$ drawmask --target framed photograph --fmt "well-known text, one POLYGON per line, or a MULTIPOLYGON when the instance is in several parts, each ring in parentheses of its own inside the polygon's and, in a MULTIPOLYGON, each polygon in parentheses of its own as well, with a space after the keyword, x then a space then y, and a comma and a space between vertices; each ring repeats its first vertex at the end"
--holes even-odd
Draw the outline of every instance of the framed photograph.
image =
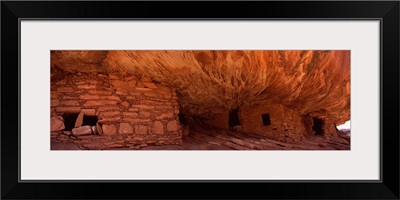
POLYGON ((336 2, 331 1, 183 2, 94 1, 86 2, 36 2, 2 1, 2 65, 1 198, 6 199, 165 198, 176 198, 355 199, 399 199, 399 12, 400 4, 396 1, 374 1, 336 2), (158 192, 146 192, 149 187, 158 192), (268 190, 254 190, 260 186, 268 190))

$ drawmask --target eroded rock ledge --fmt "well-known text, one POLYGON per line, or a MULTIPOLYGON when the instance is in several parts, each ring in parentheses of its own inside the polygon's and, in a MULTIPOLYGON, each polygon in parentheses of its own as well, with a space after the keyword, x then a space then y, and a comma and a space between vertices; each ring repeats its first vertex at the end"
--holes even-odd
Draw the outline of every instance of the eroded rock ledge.
MULTIPOLYGON (((143 77, 149 78, 149 84, 159 84, 171 89, 176 95, 176 111, 173 116, 179 114, 189 118, 187 123, 199 119, 220 128, 234 128, 240 131, 249 132, 284 141, 297 141, 308 135, 315 134, 316 130, 314 126, 324 134, 335 135, 335 125, 341 124, 350 119, 350 51, 302 51, 298 50, 282 51, 245 50, 241 51, 226 51, 220 50, 214 51, 192 50, 188 51, 172 50, 163 51, 159 50, 136 51, 51 51, 51 76, 52 83, 60 83, 67 77, 74 76, 78 73, 85 76, 92 76, 100 74, 127 77, 135 77, 130 80, 125 79, 119 80, 107 77, 111 86, 116 89, 120 88, 129 90, 132 86, 132 80, 139 80, 143 77), (238 123, 232 122, 237 117, 238 123)), ((79 97, 78 106, 73 99, 66 103, 79 108, 94 106, 102 107, 103 104, 113 104, 115 100, 123 102, 120 95, 125 94, 113 92, 109 100, 102 94, 90 94, 89 92, 79 97), (90 100, 94 95, 100 95, 100 99, 90 100)), ((125 127, 130 133, 131 127, 133 131, 141 129, 127 122, 123 122, 129 124, 115 125, 115 132, 119 132, 120 126, 125 127)), ((77 87, 89 87, 78 89, 99 90, 98 86, 89 82, 77 87)), ((59 87, 56 92, 68 92, 69 87, 59 87)), ((153 87, 135 84, 134 88, 141 87, 146 89, 153 87)), ((56 119, 52 119, 59 128, 63 126, 56 119)), ((162 122, 162 127, 166 128, 168 122, 162 122)), ((54 99, 51 104, 61 104, 54 99)), ((176 119, 178 123, 184 119, 176 119)), ((152 132, 149 125, 147 131, 152 132)), ((147 83, 143 80, 141 84, 147 83)))

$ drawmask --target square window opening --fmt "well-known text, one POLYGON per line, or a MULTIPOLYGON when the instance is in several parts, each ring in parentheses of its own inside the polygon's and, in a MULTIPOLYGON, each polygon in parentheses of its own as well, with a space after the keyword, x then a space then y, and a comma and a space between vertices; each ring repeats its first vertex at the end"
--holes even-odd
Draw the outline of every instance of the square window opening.
POLYGON ((271 122, 269 113, 265 113, 267 114, 262 114, 263 127, 264 126, 272 125, 271 124, 271 122))

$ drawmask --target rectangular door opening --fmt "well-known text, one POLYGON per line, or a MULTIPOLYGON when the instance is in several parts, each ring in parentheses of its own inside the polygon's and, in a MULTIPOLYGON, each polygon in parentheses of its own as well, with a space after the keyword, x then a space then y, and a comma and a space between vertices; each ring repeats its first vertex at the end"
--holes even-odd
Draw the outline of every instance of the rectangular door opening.
POLYGON ((313 117, 313 125, 312 129, 313 129, 315 135, 324 135, 323 127, 324 123, 322 119, 315 117, 313 117))
POLYGON ((240 125, 240 122, 238 112, 238 108, 234 109, 229 112, 229 127, 232 127, 240 125))

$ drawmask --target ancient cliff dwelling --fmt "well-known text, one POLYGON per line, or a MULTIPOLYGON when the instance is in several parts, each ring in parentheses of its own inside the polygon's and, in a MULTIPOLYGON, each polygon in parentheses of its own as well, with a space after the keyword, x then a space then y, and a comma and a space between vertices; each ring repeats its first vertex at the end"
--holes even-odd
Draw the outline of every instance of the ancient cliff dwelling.
POLYGON ((51 150, 242 150, 350 150, 350 134, 339 131, 336 127, 350 120, 350 51, 344 50, 321 51, 313 50, 167 50, 148 50, 68 51, 51 51, 51 87, 50 112, 51 150))

